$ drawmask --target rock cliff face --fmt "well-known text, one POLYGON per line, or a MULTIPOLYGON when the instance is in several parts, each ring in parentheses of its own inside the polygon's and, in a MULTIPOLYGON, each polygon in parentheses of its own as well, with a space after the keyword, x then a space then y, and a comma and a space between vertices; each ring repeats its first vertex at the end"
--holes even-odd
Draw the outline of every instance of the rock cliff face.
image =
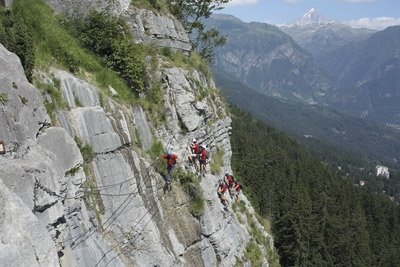
POLYGON ((131 26, 134 36, 140 42, 149 43, 153 42, 161 46, 183 51, 187 53, 191 50, 191 46, 189 38, 185 32, 183 26, 173 17, 166 15, 161 15, 149 10, 131 7, 123 14, 131 26))
MULTIPOLYGON (((159 67, 154 79, 159 79, 162 84, 167 121, 165 125, 156 127, 147 117, 141 106, 124 105, 88 82, 62 70, 56 69, 36 73, 35 79, 60 91, 68 109, 57 111, 56 121, 51 124, 43 102, 52 101, 44 92, 28 83, 18 58, 0 45, 0 138, 5 141, 6 155, 0 155, 0 204, 2 213, 0 218, 0 262, 13 266, 214 266, 233 266, 242 257, 250 237, 246 220, 240 223, 234 211, 224 212, 216 194, 216 183, 223 174, 213 175, 209 170, 201 182, 204 198, 208 200, 203 216, 196 218, 190 214, 189 198, 181 189, 178 181, 174 180, 172 191, 164 192, 164 181, 154 167, 158 160, 151 161, 145 152, 155 140, 161 140, 165 147, 177 153, 180 159, 178 165, 189 172, 193 171, 186 161, 188 154, 188 141, 195 137, 205 143, 213 156, 218 148, 224 151, 222 170, 231 171, 230 165, 231 151, 229 135, 231 121, 225 112, 223 103, 216 94, 200 100, 199 94, 203 87, 214 90, 215 85, 197 70, 187 70, 176 67, 159 67)), ((246 198, 241 196, 251 213, 252 209, 246 198)))

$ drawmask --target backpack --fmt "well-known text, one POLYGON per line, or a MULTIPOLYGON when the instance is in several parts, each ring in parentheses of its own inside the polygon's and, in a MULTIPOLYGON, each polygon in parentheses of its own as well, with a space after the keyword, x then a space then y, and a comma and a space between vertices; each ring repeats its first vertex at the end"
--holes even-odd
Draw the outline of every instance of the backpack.
POLYGON ((233 185, 235 182, 236 181, 233 175, 229 175, 227 178, 228 184, 233 185))
POLYGON ((205 159, 208 159, 209 157, 208 153, 206 149, 203 149, 201 153, 201 157, 203 160, 203 151, 205 155, 205 159))

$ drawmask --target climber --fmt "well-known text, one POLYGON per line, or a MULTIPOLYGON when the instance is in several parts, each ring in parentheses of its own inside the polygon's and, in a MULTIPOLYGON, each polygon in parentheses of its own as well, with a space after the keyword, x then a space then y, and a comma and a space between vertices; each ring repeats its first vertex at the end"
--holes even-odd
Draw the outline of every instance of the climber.
POLYGON ((227 186, 225 182, 221 180, 220 179, 219 184, 217 191, 218 197, 219 197, 221 202, 224 206, 225 211, 228 207, 228 200, 226 194, 227 190, 227 186))
POLYGON ((196 139, 194 138, 190 146, 190 150, 191 154, 188 157, 188 159, 190 163, 195 165, 196 170, 200 169, 199 168, 199 162, 198 164, 199 158, 200 146, 196 139))
POLYGON ((169 183, 172 177, 172 173, 174 168, 177 162, 178 158, 178 156, 177 155, 172 153, 172 152, 169 151, 165 154, 161 155, 161 159, 162 158, 167 160, 167 171, 168 173, 166 179, 167 183, 168 181, 169 183))
POLYGON ((206 145, 202 144, 200 147, 199 161, 200 163, 200 172, 203 176, 204 177, 206 170, 206 166, 208 157, 208 153, 207 150, 206 145))
POLYGON ((232 198, 232 194, 234 193, 234 185, 235 179, 233 175, 230 175, 227 171, 225 174, 224 180, 227 185, 229 192, 229 193, 232 198))
POLYGON ((234 187, 235 194, 237 199, 239 199, 239 196, 242 191, 242 185, 237 181, 236 180, 234 187))

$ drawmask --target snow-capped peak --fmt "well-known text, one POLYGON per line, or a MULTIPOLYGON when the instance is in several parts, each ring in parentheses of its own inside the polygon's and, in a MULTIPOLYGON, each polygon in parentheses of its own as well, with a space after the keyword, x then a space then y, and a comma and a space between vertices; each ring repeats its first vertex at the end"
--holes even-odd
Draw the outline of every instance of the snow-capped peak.
POLYGON ((325 17, 317 12, 315 8, 311 8, 310 10, 300 17, 293 21, 287 24, 290 25, 297 25, 295 24, 302 26, 310 24, 324 24, 330 22, 330 20, 325 17))
POLYGON ((315 13, 317 13, 315 9, 313 8, 311 8, 311 9, 301 17, 306 18, 311 18, 313 17, 315 13))

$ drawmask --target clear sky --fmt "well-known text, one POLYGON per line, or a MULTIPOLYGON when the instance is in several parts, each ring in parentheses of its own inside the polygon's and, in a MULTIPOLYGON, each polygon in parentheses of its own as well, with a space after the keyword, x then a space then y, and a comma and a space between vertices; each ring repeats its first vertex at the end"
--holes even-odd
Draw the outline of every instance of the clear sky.
POLYGON ((290 22, 301 16, 312 8, 316 9, 318 13, 330 19, 341 22, 350 24, 356 27, 360 27, 383 28, 391 25, 400 24, 400 0, 232 0, 223 10, 214 13, 220 13, 231 14, 245 22, 256 21, 279 25, 290 22))

